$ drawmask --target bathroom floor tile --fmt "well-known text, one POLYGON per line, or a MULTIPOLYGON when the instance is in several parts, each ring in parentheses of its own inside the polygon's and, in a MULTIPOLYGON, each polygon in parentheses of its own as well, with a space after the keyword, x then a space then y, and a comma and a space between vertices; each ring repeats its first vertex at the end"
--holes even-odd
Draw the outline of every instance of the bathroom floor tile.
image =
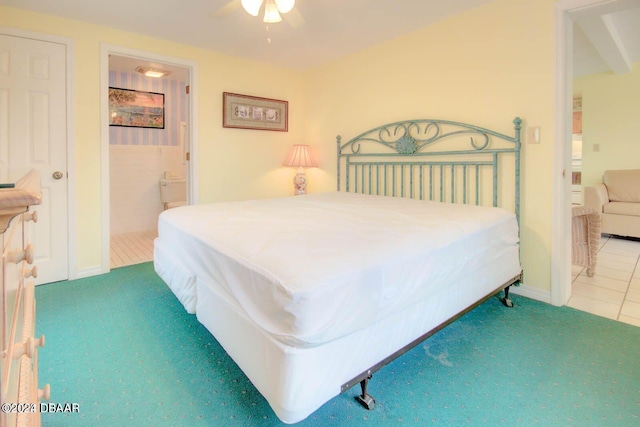
POLYGON ((636 318, 628 316, 622 315, 620 315, 618 320, 624 323, 630 324, 635 326, 639 326, 640 328, 640 318, 636 318))
POLYGON ((577 309, 640 327, 640 241, 637 241, 602 235, 599 244, 599 248, 595 270, 596 274, 592 277, 587 277, 585 268, 578 266, 572 266, 572 295, 567 305, 577 309))
POLYGON ((110 240, 110 267, 114 268, 146 262, 153 260, 153 242, 157 235, 157 230, 149 230, 147 231, 135 232, 112 235, 110 240))
POLYGON ((567 304, 567 306, 583 311, 611 319, 617 320, 620 309, 620 305, 606 302, 580 295, 572 295, 567 304))
POLYGON ((597 257, 598 265, 602 261, 611 261, 621 263, 635 267, 638 261, 638 256, 631 255, 627 254, 623 254, 611 252, 599 251, 597 257))
POLYGON ((640 242, 632 241, 628 240, 618 239, 611 238, 604 244, 601 250, 608 252, 625 253, 633 255, 640 255, 640 242))
POLYGON ((626 294, 625 299, 626 301, 630 301, 638 303, 640 303, 640 288, 632 288, 630 287, 626 294))
MULTIPOLYGON (((601 268, 616 270, 630 273, 634 273, 633 272, 636 266, 636 262, 632 263, 607 259, 601 259, 598 257, 596 266, 598 269, 601 268)), ((630 278, 632 274, 629 274, 630 278)))
MULTIPOLYGON (((594 277, 608 278, 620 281, 628 282, 631 278, 633 273, 628 271, 623 271, 615 269, 608 268, 597 264, 595 268, 595 273, 594 277)), ((587 277, 585 272, 579 276, 581 277, 587 277)))
POLYGON ((599 269, 596 269, 596 274, 592 277, 588 277, 585 272, 579 275, 574 282, 574 284, 578 283, 582 283, 588 285, 595 286, 619 292, 626 292, 628 285, 628 281, 624 280, 620 280, 604 276, 599 275, 600 271, 599 269))
POLYGON ((622 304, 625 298, 625 292, 618 291, 605 288, 584 283, 585 282, 575 282, 572 286, 572 295, 579 295, 591 298, 597 300, 615 304, 619 306, 622 304))
POLYGON ((625 301, 622 307, 620 314, 623 315, 631 317, 640 319, 640 303, 629 301, 625 301))

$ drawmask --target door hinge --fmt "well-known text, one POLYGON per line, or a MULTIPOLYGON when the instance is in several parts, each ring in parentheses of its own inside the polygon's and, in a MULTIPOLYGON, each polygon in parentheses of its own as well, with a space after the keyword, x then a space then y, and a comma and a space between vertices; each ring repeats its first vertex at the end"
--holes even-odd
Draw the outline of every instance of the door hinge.
POLYGON ((190 85, 186 85, 185 87, 185 91, 187 95, 190 93, 190 85))
POLYGON ((186 161, 190 161, 190 152, 187 152, 186 155, 186 161))

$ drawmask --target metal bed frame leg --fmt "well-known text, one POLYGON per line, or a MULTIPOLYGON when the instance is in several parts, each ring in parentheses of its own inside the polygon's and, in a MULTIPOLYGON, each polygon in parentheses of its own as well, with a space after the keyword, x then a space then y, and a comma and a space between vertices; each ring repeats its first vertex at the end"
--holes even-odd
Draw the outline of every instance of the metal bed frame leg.
POLYGON ((377 363, 367 370, 362 372, 341 386, 341 393, 355 386, 359 382, 361 387, 362 393, 354 398, 367 410, 372 410, 375 406, 375 399, 367 393, 368 382, 376 371, 395 359, 413 348, 431 336, 476 307, 491 298, 495 298, 500 291, 504 290, 505 294, 504 298, 499 298, 506 307, 513 307, 513 303, 509 298, 509 288, 513 285, 517 286, 522 280, 522 271, 519 275, 504 283, 498 287, 482 299, 467 308, 456 315, 427 332, 377 363))
POLYGON ((360 382, 362 393, 360 396, 356 396, 355 398, 362 406, 368 410, 372 410, 375 406, 375 399, 370 395, 367 392, 368 381, 373 377, 370 375, 364 379, 360 382))
POLYGON ((509 290, 511 286, 512 285, 510 285, 505 288, 504 289, 504 296, 501 300, 502 302, 505 306, 510 308, 513 307, 513 303, 512 300, 509 299, 509 290))

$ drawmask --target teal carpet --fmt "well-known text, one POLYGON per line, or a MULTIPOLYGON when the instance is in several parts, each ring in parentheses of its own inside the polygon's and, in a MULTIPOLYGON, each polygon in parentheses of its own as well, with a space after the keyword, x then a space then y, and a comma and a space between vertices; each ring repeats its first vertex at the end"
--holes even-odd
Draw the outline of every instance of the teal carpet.
MULTIPOLYGON (((569 308, 559 308, 514 295, 515 308, 507 309, 494 297, 376 373, 368 388, 377 401, 374 411, 363 410, 353 398, 359 392, 359 386, 331 400, 299 425, 304 426, 385 425, 624 426, 640 426, 640 328, 594 316, 569 308)), ((196 317, 187 313, 148 263, 114 270, 109 274, 37 287, 37 332, 46 335, 46 346, 40 350, 40 385, 51 384, 51 403, 79 403, 79 413, 43 413, 43 426, 282 426, 266 402, 196 317)))

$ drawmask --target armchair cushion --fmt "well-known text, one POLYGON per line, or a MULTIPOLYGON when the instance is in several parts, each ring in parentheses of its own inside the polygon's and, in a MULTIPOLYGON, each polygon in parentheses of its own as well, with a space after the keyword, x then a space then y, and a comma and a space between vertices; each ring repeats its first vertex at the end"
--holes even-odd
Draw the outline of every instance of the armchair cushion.
POLYGON ((610 214, 625 215, 636 216, 640 216, 640 203, 616 202, 612 202, 604 205, 603 213, 610 214))
POLYGON ((605 171, 603 180, 604 184, 607 188, 609 200, 615 202, 640 202, 640 179, 640 169, 636 169, 634 170, 609 170, 605 171))

